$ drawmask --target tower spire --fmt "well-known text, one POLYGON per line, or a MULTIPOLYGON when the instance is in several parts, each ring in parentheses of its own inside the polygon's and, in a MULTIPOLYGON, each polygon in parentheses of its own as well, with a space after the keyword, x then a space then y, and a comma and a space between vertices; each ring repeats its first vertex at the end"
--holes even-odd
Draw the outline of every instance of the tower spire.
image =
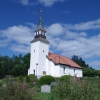
POLYGON ((39 40, 43 42, 49 43, 46 39, 46 31, 43 25, 42 18, 42 8, 40 11, 40 16, 39 23, 35 31, 33 32, 35 33, 34 40, 31 41, 31 43, 36 42, 34 41, 39 41, 39 40))
POLYGON ((42 17, 42 7, 40 11, 40 16, 39 25, 43 26, 42 17))

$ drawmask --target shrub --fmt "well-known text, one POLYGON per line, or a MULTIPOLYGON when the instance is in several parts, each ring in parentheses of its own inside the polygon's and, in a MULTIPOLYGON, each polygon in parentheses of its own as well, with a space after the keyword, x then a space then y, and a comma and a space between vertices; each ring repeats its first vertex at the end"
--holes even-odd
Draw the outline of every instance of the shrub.
POLYGON ((37 77, 33 74, 31 74, 29 75, 30 81, 31 82, 36 82, 37 81, 37 77))
POLYGON ((50 100, 99 100, 100 99, 100 95, 99 82, 98 85, 96 81, 95 83, 95 81, 91 83, 91 81, 82 80, 80 83, 80 84, 73 83, 71 86, 70 83, 67 81, 60 81, 58 85, 51 90, 51 95, 50 100))
POLYGON ((22 83, 23 83, 24 80, 22 75, 20 75, 19 78, 19 82, 22 83))
POLYGON ((70 85, 68 81, 65 82, 65 81, 60 82, 59 80, 58 85, 54 86, 51 91, 51 96, 50 100, 70 100, 71 99, 66 99, 67 97, 68 96, 69 96, 71 92, 70 89, 70 85))
POLYGON ((7 87, 0 87, 0 100, 33 100, 36 94, 36 90, 29 90, 26 84, 24 83, 17 83, 19 82, 13 83, 13 81, 11 80, 7 80, 7 84, 6 82, 7 87))
POLYGON ((48 75, 44 76, 42 76, 39 80, 39 84, 41 85, 46 84, 50 85, 52 81, 53 83, 55 80, 56 79, 52 76, 48 75))
POLYGON ((3 81, 1 79, 0 81, 0 86, 4 85, 3 84, 3 81))
POLYGON ((29 88, 33 88, 34 86, 35 85, 31 82, 27 83, 27 84, 29 88))
POLYGON ((60 77, 60 81, 70 81, 71 76, 69 75, 64 75, 60 77))
POLYGON ((30 81, 30 77, 28 76, 26 76, 26 82, 29 83, 30 81))
POLYGON ((55 81, 58 82, 59 80, 59 78, 55 78, 55 81))
POLYGON ((18 82, 19 78, 18 77, 14 77, 13 79, 12 77, 13 82, 18 82))

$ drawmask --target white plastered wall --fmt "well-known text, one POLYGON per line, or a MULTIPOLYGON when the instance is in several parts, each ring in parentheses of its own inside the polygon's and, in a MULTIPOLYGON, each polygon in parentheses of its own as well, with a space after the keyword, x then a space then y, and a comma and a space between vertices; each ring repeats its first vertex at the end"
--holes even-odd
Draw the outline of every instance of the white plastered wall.
POLYGON ((60 73, 60 65, 55 65, 53 61, 52 61, 47 58, 46 61, 46 67, 47 75, 50 75, 54 77, 59 77, 60 75, 59 71, 60 73))
POLYGON ((63 65, 60 65, 60 76, 67 75, 69 75, 74 76, 76 73, 77 77, 83 77, 82 69, 80 69, 76 68, 63 65), (64 70, 64 66, 65 68, 65 73, 64 70))
POLYGON ((69 75, 74 76, 76 73, 77 77, 83 77, 82 69, 78 69, 78 68, 71 67, 64 65, 55 65, 53 61, 48 59, 47 57, 46 62, 46 69, 47 75, 51 75, 55 77, 60 77, 64 75, 69 75), (65 66, 65 70, 64 72, 64 68, 65 66), (74 71, 75 69, 75 73, 74 71))
POLYGON ((46 71, 46 55, 48 55, 49 48, 49 44, 44 43, 40 41, 36 41, 38 42, 31 43, 31 54, 30 63, 30 67, 28 71, 28 75, 31 74, 33 74, 34 73, 33 70, 35 70, 35 74, 35 75, 41 77, 39 76, 43 75, 43 71, 46 71))
POLYGON ((35 70, 35 76, 36 74, 36 70, 37 72, 36 67, 37 67, 36 64, 37 63, 39 62, 39 41, 38 41, 34 43, 31 43, 31 49, 30 62, 30 67, 28 71, 28 76, 30 74, 34 74, 33 70, 35 70))

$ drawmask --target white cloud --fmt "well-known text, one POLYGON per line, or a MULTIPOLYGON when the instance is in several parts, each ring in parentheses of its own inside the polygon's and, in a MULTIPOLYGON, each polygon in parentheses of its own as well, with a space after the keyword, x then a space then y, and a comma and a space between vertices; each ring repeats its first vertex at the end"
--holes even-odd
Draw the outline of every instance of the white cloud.
POLYGON ((47 29, 48 34, 57 35, 63 34, 64 30, 63 26, 61 24, 57 23, 50 25, 47 29))
POLYGON ((47 38, 50 42, 50 48, 52 52, 54 50, 56 53, 56 49, 60 41, 62 41, 62 39, 54 37, 50 35, 48 35, 47 38))
POLYGON ((18 2, 25 6, 30 5, 32 6, 38 4, 38 2, 34 2, 35 1, 33 0, 33 2, 29 2, 31 1, 29 0, 21 0, 18 2))
POLYGON ((85 30, 96 29, 100 29, 100 19, 92 21, 76 24, 74 25, 69 24, 71 25, 67 24, 69 25, 65 25, 68 29, 75 30, 82 30, 80 31, 85 30))
POLYGON ((51 6, 56 2, 64 2, 66 0, 37 0, 37 2, 33 0, 33 2, 29 2, 32 0, 20 0, 20 3, 23 5, 34 5, 39 4, 39 3, 44 5, 45 6, 51 6))
POLYGON ((39 0, 40 3, 45 5, 46 6, 51 6, 56 2, 64 2, 66 0, 39 0))
POLYGON ((18 25, 20 26, 13 26, 8 28, 4 30, 1 30, 0 33, 2 37, 3 38, 5 38, 1 40, 3 41, 0 40, 0 47, 4 47, 8 45, 9 43, 10 45, 10 47, 9 48, 14 51, 26 53, 29 52, 30 48, 30 43, 32 39, 33 41, 34 35, 34 31, 35 25, 31 23, 29 24, 28 22, 28 25, 31 25, 31 28, 30 28, 26 26, 18 25))
POLYGON ((76 55, 81 56, 88 52, 88 49, 86 49, 87 47, 87 45, 84 45, 86 44, 75 40, 69 40, 67 41, 60 41, 60 43, 58 45, 57 50, 60 51, 65 54, 65 52, 67 56, 69 56, 76 55))
POLYGON ((81 31, 80 36, 87 37, 87 33, 86 32, 82 32, 81 31))
POLYGON ((66 31, 66 38, 69 39, 74 39, 78 38, 82 36, 82 37, 86 37, 87 35, 87 33, 85 32, 80 32, 70 31, 66 31))
POLYGON ((7 45, 10 41, 9 39, 2 39, 4 40, 0 40, 0 47, 6 47, 7 45))
POLYGON ((30 52, 30 46, 26 45, 28 46, 22 45, 11 45, 10 49, 17 52, 27 53, 30 52))
POLYGON ((63 39, 59 41, 59 44, 58 42, 57 46, 56 50, 61 52, 63 55, 63 53, 68 56, 76 55, 86 58, 97 56, 99 56, 100 58, 100 52, 99 54, 100 48, 100 43, 99 45, 100 40, 99 36, 100 34, 95 37, 99 37, 95 39, 97 39, 94 43, 94 38, 90 37, 91 38, 83 37, 81 36, 76 39, 70 40, 63 40, 63 39))
MULTIPOLYGON (((100 48, 100 34, 96 35, 94 33, 94 36, 88 37, 86 32, 82 29, 82 31, 80 28, 80 31, 74 30, 74 28, 73 28, 75 25, 72 26, 72 28, 70 27, 66 27, 71 25, 69 24, 70 25, 66 24, 54 23, 56 24, 53 24, 49 26, 47 31, 49 35, 48 38, 49 36, 48 40, 49 39, 51 44, 50 48, 53 48, 51 49, 57 52, 61 52, 59 53, 69 56, 76 55, 86 58, 90 58, 95 56, 99 56, 100 58, 100 52, 99 54, 100 48), (56 25, 60 27, 58 28, 56 28, 56 25), (64 35, 62 36, 60 38, 60 35, 64 35)), ((97 21, 87 22, 84 24, 89 23, 91 23, 93 27, 92 27, 88 29, 93 29, 97 26, 94 25, 97 25, 93 23, 95 23, 99 24, 99 20, 95 20, 97 21)), ((80 23, 77 25, 81 25, 80 23)))
POLYGON ((33 34, 34 31, 33 31, 29 28, 25 26, 20 25, 18 26, 9 27, 8 29, 4 30, 1 31, 1 32, 3 35, 3 37, 7 37, 6 38, 14 41, 21 44, 29 44, 30 40, 34 39, 31 37, 34 37, 33 34), (27 39, 27 37, 28 37, 28 38, 27 39))
POLYGON ((66 32, 66 38, 73 39, 77 38, 78 37, 78 33, 70 31, 66 32))
POLYGON ((29 5, 29 0, 20 0, 20 3, 24 5, 29 5))

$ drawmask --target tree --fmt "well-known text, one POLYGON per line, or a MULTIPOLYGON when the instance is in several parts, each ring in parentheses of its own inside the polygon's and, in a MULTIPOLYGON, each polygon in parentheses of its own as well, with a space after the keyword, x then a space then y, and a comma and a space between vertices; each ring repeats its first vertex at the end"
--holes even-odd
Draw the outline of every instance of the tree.
POLYGON ((73 54, 72 59, 73 61, 82 67, 89 68, 89 65, 87 64, 86 63, 81 57, 79 58, 78 56, 74 55, 73 54))
POLYGON ((0 68, 2 67, 2 63, 3 65, 1 58, 0 60, 0 68))
POLYGON ((28 74, 28 70, 30 65, 30 53, 29 53, 24 56, 23 57, 23 66, 25 74, 26 76, 28 74))
POLYGON ((6 56, 0 56, 0 75, 12 75, 16 76, 23 75, 24 76, 28 74, 28 70, 30 65, 30 54, 29 53, 23 56, 20 54, 19 56, 13 55, 12 57, 6 56))
POLYGON ((0 60, 0 78, 3 78, 4 77, 3 70, 3 63, 1 57, 0 60))
POLYGON ((12 57, 14 65, 13 70, 12 71, 14 76, 18 76, 21 75, 26 76, 28 74, 28 70, 30 65, 30 54, 29 53, 23 56, 20 54, 19 56, 15 56, 15 55, 12 57))
MULTIPOLYGON (((82 67, 83 67, 83 76, 86 76, 93 77, 97 75, 97 72, 95 70, 95 68, 94 70, 91 66, 90 68, 88 64, 86 64, 86 63, 81 57, 79 58, 78 56, 74 55, 73 54, 72 59, 73 61, 82 67)), ((98 71, 98 73, 99 73, 99 72, 98 71)))

